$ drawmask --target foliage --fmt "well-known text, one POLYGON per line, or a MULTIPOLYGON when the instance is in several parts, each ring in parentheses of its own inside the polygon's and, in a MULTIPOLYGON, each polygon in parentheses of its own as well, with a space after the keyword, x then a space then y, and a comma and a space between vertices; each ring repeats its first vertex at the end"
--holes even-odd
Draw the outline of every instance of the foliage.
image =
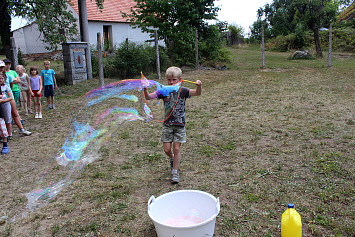
POLYGON ((25 1, 15 0, 10 2, 10 7, 12 10, 14 15, 26 18, 30 21, 35 21, 38 26, 39 31, 43 33, 44 39, 43 41, 49 44, 48 49, 56 49, 60 43, 65 42, 68 40, 74 40, 78 34, 77 29, 76 20, 70 11, 67 11, 68 4, 68 0, 41 0, 31 1, 27 0, 25 1))
POLYGON ((26 66, 27 64, 27 63, 24 59, 22 55, 22 53, 20 49, 19 48, 17 54, 18 60, 18 64, 21 65, 26 66))
MULTIPOLYGON (((312 32, 308 31, 309 32, 303 32, 303 46, 299 47, 300 43, 298 37, 296 33, 292 33, 288 35, 284 36, 280 35, 275 38, 269 40, 266 44, 266 49, 268 50, 279 51, 283 52, 293 50, 302 50, 305 48, 310 48, 313 44, 313 37, 312 32)), ((333 34, 332 48, 336 51, 347 52, 351 52, 355 53, 355 29, 347 28, 341 28, 333 27, 332 36, 333 34)), ((328 48, 329 38, 329 30, 325 31, 321 31, 320 36, 321 48, 328 48)))
MULTIPOLYGON (((274 0, 272 4, 267 4, 258 10, 259 21, 264 15, 266 24, 270 25, 271 37, 275 37, 281 35, 287 35, 294 32, 299 37, 300 30, 295 31, 300 28, 300 24, 312 31, 314 35, 314 40, 317 56, 322 56, 322 52, 319 39, 319 29, 323 27, 328 27, 335 19, 339 6, 339 0, 316 0, 312 1, 296 0, 274 0)), ((302 44, 297 47, 301 47, 304 42, 301 37, 297 40, 302 44)))
MULTIPOLYGON (((154 72, 156 68, 155 52, 155 48, 147 44, 138 44, 131 42, 126 41, 119 46, 114 53, 115 53, 115 57, 108 57, 103 60, 104 71, 105 77, 116 78, 120 78, 122 79, 134 77, 140 74, 141 71, 148 73, 154 72)), ((159 51, 160 62, 161 68, 165 68, 171 65, 167 55, 166 51, 161 47, 159 51)), ((98 59, 95 53, 92 53, 92 60, 93 76, 98 76, 98 59)))
MULTIPOLYGON (((44 38, 43 41, 49 44, 48 49, 57 49, 58 45, 69 40, 76 40, 78 33, 76 22, 76 18, 73 16, 72 12, 68 11, 68 2, 71 3, 71 0, 10 0, 6 0, 9 4, 8 8, 12 15, 22 17, 27 19, 31 22, 35 21, 38 26, 39 31, 43 34, 44 38)), ((95 0, 98 7, 102 9, 104 0, 95 0)), ((11 19, 10 24, 11 26, 11 19)))
POLYGON ((191 65, 194 61, 194 44, 195 30, 198 30, 198 33, 202 33, 207 25, 206 20, 215 19, 219 8, 215 7, 213 0, 193 0, 189 1, 171 0, 163 0, 159 1, 153 0, 135 0, 136 4, 134 8, 132 8, 130 13, 125 13, 122 15, 129 17, 132 24, 140 27, 145 32, 147 32, 153 35, 155 29, 157 29, 159 39, 164 41, 167 47, 170 58, 179 65, 191 65))
POLYGON ((254 22, 252 26, 250 27, 251 35, 251 40, 256 40, 260 42, 261 42, 262 38, 262 27, 264 24, 264 35, 265 39, 270 39, 272 34, 271 33, 270 26, 263 21, 259 19, 258 20, 254 22))
POLYGON ((233 36, 237 38, 243 38, 244 36, 244 31, 243 27, 240 26, 235 24, 230 24, 229 26, 228 24, 228 29, 232 36, 233 36))
POLYGON ((7 0, 3 0, 0 4, 0 35, 2 47, 5 53, 7 58, 11 58, 10 51, 11 45, 10 47, 11 27, 11 18, 9 9, 9 5, 7 0))
POLYGON ((229 61, 229 55, 228 51, 224 50, 222 46, 223 42, 222 35, 217 25, 211 25, 209 26, 204 28, 204 31, 200 34, 199 47, 199 52, 201 60, 201 64, 206 64, 204 63, 208 62, 208 66, 214 66, 218 65, 223 64, 229 61))

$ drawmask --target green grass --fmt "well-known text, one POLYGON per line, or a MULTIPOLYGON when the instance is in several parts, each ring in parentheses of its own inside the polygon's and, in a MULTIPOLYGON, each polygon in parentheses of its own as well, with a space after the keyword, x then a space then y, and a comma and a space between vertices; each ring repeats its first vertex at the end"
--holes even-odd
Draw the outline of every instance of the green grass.
MULTIPOLYGON (((161 124, 153 121, 148 123, 134 122, 121 125, 112 137, 110 143, 100 149, 101 157, 86 167, 77 180, 47 205, 20 222, 0 224, 1 236, 156 236, 154 226, 147 213, 147 202, 152 194, 156 197, 171 191, 185 189, 200 189, 220 198, 221 211, 217 218, 215 236, 280 236, 281 215, 292 201, 302 218, 304 236, 355 236, 354 209, 354 171, 355 143, 354 110, 355 56, 345 57, 335 53, 332 68, 327 68, 327 59, 305 60, 287 60, 289 53, 266 52, 266 69, 261 69, 261 49, 229 49, 236 57, 228 70, 223 71, 213 70, 184 72, 186 80, 203 80, 203 94, 187 101, 187 130, 188 142, 182 146, 182 160, 180 168, 181 183, 174 186, 170 184, 169 160, 165 155, 160 142, 161 124)), ((65 140, 72 117, 82 104, 81 96, 90 90, 99 86, 99 81, 95 79, 72 86, 61 86, 56 95, 58 110, 45 112, 43 120, 26 119, 25 127, 35 133, 30 137, 16 137, 10 144, 11 156, 2 156, 0 167, 7 171, 0 185, 2 192, 0 200, 2 209, 1 216, 14 214, 27 204, 23 194, 31 190, 44 170, 48 169, 47 161, 56 154, 65 140)))

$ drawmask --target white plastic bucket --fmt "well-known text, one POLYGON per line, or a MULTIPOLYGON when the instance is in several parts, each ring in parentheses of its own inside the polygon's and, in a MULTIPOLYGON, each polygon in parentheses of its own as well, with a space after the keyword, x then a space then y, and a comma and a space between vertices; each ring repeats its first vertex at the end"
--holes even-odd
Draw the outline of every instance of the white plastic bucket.
POLYGON ((148 213, 154 224, 158 237, 204 237, 213 236, 214 233, 216 217, 220 210, 219 198, 216 198, 210 194, 202 191, 194 190, 180 190, 167 193, 162 195, 157 198, 151 196, 148 202, 148 213), (166 223, 169 219, 187 215, 186 214, 192 210, 198 215, 202 222, 193 225, 185 226, 173 226, 166 223))

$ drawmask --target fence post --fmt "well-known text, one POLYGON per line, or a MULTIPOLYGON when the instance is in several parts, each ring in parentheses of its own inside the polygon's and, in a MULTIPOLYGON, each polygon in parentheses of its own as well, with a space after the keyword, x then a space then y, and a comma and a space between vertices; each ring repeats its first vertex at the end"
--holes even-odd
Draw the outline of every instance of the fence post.
POLYGON ((157 72, 157 76, 160 81, 161 78, 160 63, 159 53, 159 49, 158 38, 157 30, 154 30, 155 44, 155 48, 156 62, 157 72))
POLYGON ((102 52, 101 36, 100 32, 97 32, 97 42, 98 58, 98 65, 99 75, 100 85, 101 87, 105 86, 104 79, 103 61, 102 52))
POLYGON ((16 46, 14 37, 10 37, 10 41, 11 49, 10 47, 11 55, 11 59, 10 57, 11 63, 11 69, 14 70, 15 70, 15 69, 18 64, 18 54, 16 46))
POLYGON ((199 68, 199 59, 198 44, 198 32, 196 28, 195 33, 195 53, 196 67, 197 71, 199 68))
POLYGON ((332 24, 330 24, 329 33, 329 44, 328 59, 328 67, 332 67, 332 24))
POLYGON ((265 68, 265 53, 264 38, 264 25, 262 25, 262 68, 265 68))

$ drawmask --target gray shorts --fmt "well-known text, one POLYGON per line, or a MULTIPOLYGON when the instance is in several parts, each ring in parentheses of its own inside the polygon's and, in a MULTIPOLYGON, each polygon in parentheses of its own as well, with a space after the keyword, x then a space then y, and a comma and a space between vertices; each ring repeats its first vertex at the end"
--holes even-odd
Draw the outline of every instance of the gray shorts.
POLYGON ((2 107, 2 111, 3 113, 5 123, 7 124, 11 123, 12 119, 11 110, 11 106, 10 102, 4 102, 6 103, 1 103, 0 106, 2 107))
POLYGON ((186 141, 186 131, 184 126, 180 126, 163 124, 162 134, 161 141, 164 142, 172 142, 185 143, 186 141))

